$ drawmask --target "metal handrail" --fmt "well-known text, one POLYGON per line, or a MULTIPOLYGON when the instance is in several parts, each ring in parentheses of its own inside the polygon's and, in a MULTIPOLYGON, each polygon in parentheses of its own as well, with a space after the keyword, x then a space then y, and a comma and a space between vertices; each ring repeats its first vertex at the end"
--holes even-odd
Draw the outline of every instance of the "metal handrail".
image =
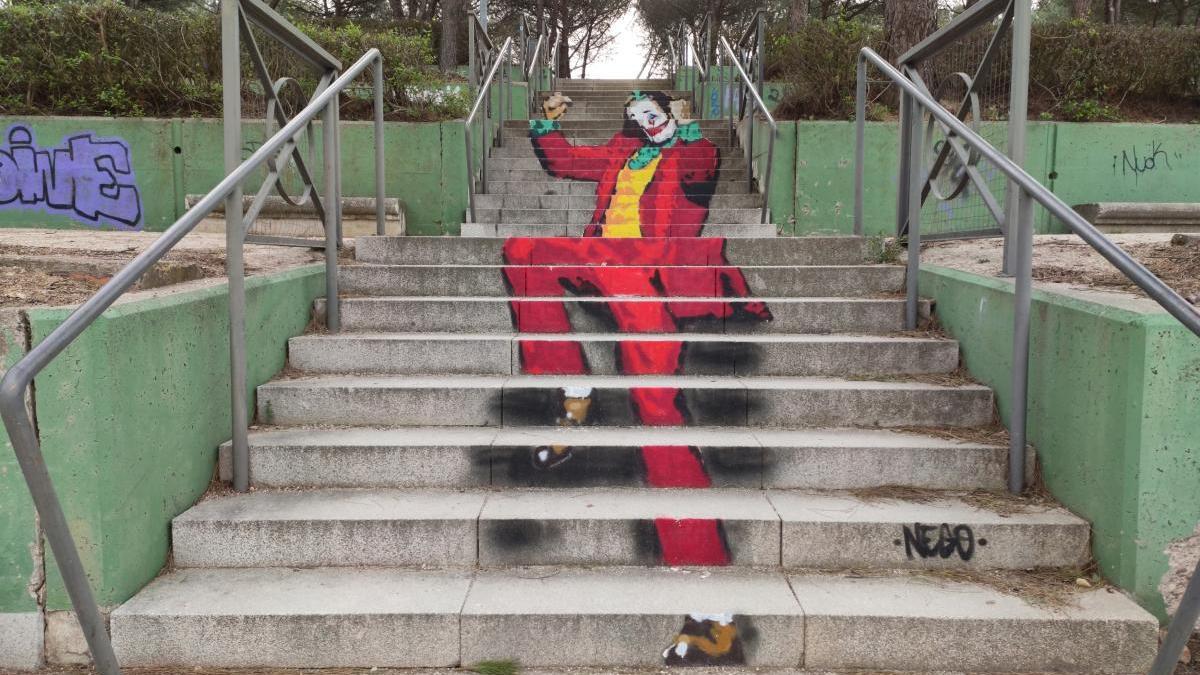
MULTIPOLYGON (((479 92, 469 113, 464 121, 469 210, 471 222, 476 222, 473 150, 471 125, 486 101, 490 107, 490 90, 497 73, 511 51, 513 42, 511 37, 506 39, 493 61, 486 77, 482 83, 479 92)), ((487 161, 489 142, 489 117, 485 112, 484 123, 481 128, 481 142, 484 149, 481 156, 480 179, 480 188, 485 192, 487 188, 487 161)), ((502 102, 499 118, 500 137, 502 142, 505 115, 502 102)), ((504 101, 504 87, 501 87, 501 101, 504 101)), ((505 82, 502 74, 501 83, 505 82)))
MULTIPOLYGON (((860 73, 868 61, 902 90, 902 123, 910 126, 913 135, 908 158, 915 170, 910 170, 908 184, 900 188, 909 190, 908 295, 908 315, 910 328, 915 321, 916 278, 919 271, 920 159, 921 109, 927 110, 943 127, 994 165, 1019 189, 1016 226, 1013 379, 1013 408, 1010 425, 1009 472, 1010 489, 1023 484, 1025 455, 1030 316, 1032 284, 1033 201, 1039 203, 1196 336, 1200 338, 1200 312, 1165 283, 1118 246, 1015 162, 947 110, 921 86, 911 80, 868 47, 859 52, 860 73)), ((1149 675, 1170 675, 1200 614, 1200 567, 1194 571, 1149 675)))
MULTIPOLYGON (((760 184, 763 201, 761 219, 761 223, 768 223, 770 185, 773 163, 775 140, 778 133, 778 125, 768 109, 759 92, 750 79, 729 43, 724 36, 720 36, 719 41, 725 52, 732 61, 738 75, 742 79, 743 87, 752 97, 753 101, 765 118, 771 130, 769 142, 766 167, 763 173, 763 179, 760 184)), ((747 158, 748 179, 753 180, 753 167, 752 158, 753 148, 752 135, 748 135, 748 139, 745 150, 747 158)), ((753 128, 753 115, 751 115, 750 127, 753 128)))
MULTIPOLYGON (((382 76, 382 54, 375 48, 368 51, 345 72, 316 95, 306 106, 173 224, 145 250, 134 258, 18 362, 9 369, 0 382, 0 412, 38 513, 40 522, 53 553, 98 671, 106 675, 119 675, 120 671, 103 618, 90 587, 77 549, 45 463, 32 419, 26 410, 25 395, 36 375, 44 369, 152 267, 257 170, 288 151, 298 134, 319 116, 324 116, 327 138, 336 133, 336 127, 329 124, 338 95, 369 67, 374 66, 377 83, 382 76)), ((336 283, 335 209, 327 208, 325 253, 336 283)), ((231 295, 230 314, 237 312, 231 295)), ((332 295, 326 303, 337 307, 332 295)), ((337 200, 339 196, 327 194, 337 200)))

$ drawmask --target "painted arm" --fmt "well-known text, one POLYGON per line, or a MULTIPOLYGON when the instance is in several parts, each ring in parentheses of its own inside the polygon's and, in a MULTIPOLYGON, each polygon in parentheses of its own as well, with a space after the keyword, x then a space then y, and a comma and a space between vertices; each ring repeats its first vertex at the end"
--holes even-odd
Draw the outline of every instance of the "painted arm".
POLYGON ((614 155, 614 143, 620 134, 607 144, 592 146, 572 144, 561 131, 561 126, 557 120, 530 120, 530 135, 531 141, 543 169, 555 177, 582 180, 598 181, 611 162, 614 155))

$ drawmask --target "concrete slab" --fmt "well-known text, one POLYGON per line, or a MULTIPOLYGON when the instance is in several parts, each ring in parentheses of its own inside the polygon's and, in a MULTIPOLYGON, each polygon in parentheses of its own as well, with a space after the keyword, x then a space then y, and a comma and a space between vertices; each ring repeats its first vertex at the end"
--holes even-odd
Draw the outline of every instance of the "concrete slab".
POLYGON ((851 495, 796 491, 766 491, 766 495, 783 521, 782 556, 784 567, 827 569, 872 567, 877 568, 909 567, 934 568, 1020 569, 1082 565, 1089 557, 1089 524, 1062 508, 1028 506, 1023 508, 1014 503, 1011 512, 997 512, 954 497, 925 502, 899 499, 863 499, 851 495))
POLYGON ((699 570, 614 569, 599 571, 534 568, 480 573, 467 597, 462 616, 462 659, 465 664, 497 659, 516 659, 526 666, 662 666, 664 650, 673 644, 687 614, 732 614, 741 636, 747 667, 798 666, 803 653, 804 617, 781 575, 763 573, 699 570))
POLYGON ((780 430, 754 429, 754 437, 764 447, 763 486, 767 488, 802 488, 832 490, 869 488, 890 485, 947 490, 980 488, 997 490, 1006 488, 1008 447, 956 441, 930 436, 879 430, 838 429, 780 430))
POLYGON ((20 613, 0 613, 0 668, 19 670, 35 670, 43 665, 44 624, 41 612, 24 612, 20 613))
MULTIPOLYGON (((250 437, 250 482, 257 487, 466 487, 489 484, 490 477, 488 450, 497 429, 451 427, 443 429, 417 427, 398 429, 375 429, 353 428, 323 429, 301 428, 251 432, 250 437)), ((232 481, 230 444, 222 444, 219 455, 220 479, 227 482, 232 481)))
POLYGON ((472 579, 468 573, 448 571, 425 572, 382 569, 264 569, 184 569, 160 577, 111 615, 111 628, 117 656, 127 667, 325 667, 354 666, 433 667, 459 664, 459 613, 472 579))
POLYGON ((777 566, 779 561, 779 517, 760 491, 683 489, 667 490, 587 490, 567 489, 503 492, 490 495, 479 517, 479 552, 481 566, 528 565, 654 565, 663 563, 656 527, 693 519, 720 520, 732 565, 777 566))
POLYGON ((1038 672, 1119 673, 1146 672, 1157 645, 1157 620, 1121 593, 1101 588, 1072 595, 1073 604, 1058 608, 1041 607, 985 586, 930 577, 901 576, 872 578, 825 575, 799 575, 788 578, 806 616, 806 669, 925 670, 934 662, 966 672, 1038 672))
POLYGON ((476 560, 477 518, 485 500, 482 493, 424 490, 311 490, 299 492, 257 492, 210 497, 172 520, 174 564, 180 567, 357 566, 473 566, 476 560))

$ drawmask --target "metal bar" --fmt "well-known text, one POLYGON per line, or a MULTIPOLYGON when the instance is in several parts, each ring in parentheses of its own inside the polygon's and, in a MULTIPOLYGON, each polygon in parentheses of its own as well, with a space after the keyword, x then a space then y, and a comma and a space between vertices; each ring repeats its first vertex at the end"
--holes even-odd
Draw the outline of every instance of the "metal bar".
POLYGON ((1170 675, 1174 672, 1189 638, 1200 615, 1200 562, 1191 576, 1180 603, 1169 624, 1167 634, 1151 667, 1148 675, 1170 675))
MULTIPOLYGON (((331 208, 336 211, 336 248, 341 249, 343 245, 343 222, 342 183, 341 156, 340 149, 341 145, 340 128, 340 96, 334 98, 331 104, 333 112, 333 124, 334 134, 333 138, 334 156, 335 195, 336 199, 329 203, 331 208)), ((336 254, 334 258, 336 267, 336 254)))
POLYGON ((1014 272, 1015 280, 1012 371, 1011 375, 1012 407, 1010 415, 1010 434, 1008 487, 1013 494, 1019 494, 1024 490, 1028 395, 1033 241, 1032 202, 1022 190, 1015 206, 1015 222, 1010 222, 1010 232, 1016 231, 1016 266, 1014 272))
POLYGON ((385 178, 385 159, 384 150, 385 140, 383 87, 384 77, 382 58, 373 64, 373 78, 375 90, 374 105, 375 165, 377 235, 382 236, 386 234, 386 228, 385 197, 386 193, 385 178))
POLYGON ((324 239, 307 239, 300 237, 289 237, 269 235, 258 235, 248 234, 244 240, 246 243, 270 245, 308 248, 312 249, 324 250, 325 244, 324 239))
POLYGON ((898 70, 869 48, 863 48, 860 53, 876 68, 895 83, 900 89, 914 96, 923 107, 973 147, 1002 173, 1011 178, 1033 199, 1099 253, 1168 312, 1200 337, 1200 312, 1095 228, 1052 192, 1004 154, 981 137, 901 75, 898 70))
POLYGON ((920 240, 920 226, 921 154, 919 150, 922 142, 921 114, 919 104, 910 96, 906 96, 902 116, 903 123, 907 126, 910 139, 910 150, 907 156, 907 184, 902 184, 902 189, 907 191, 908 227, 906 286, 906 307, 905 320, 907 330, 916 330, 918 323, 919 296, 920 240))
MULTIPOLYGON (((1031 13, 1030 0, 1013 0, 1012 43, 1007 155, 1017 165, 1023 167, 1026 160, 1026 136, 1028 107, 1029 63, 1031 44, 1031 13)), ((1014 223, 1009 222, 1005 239, 1002 274, 1015 271, 1013 266, 1019 253, 1013 250, 1014 223)), ((1010 218, 1016 213, 1017 186, 1011 179, 1008 183, 1007 208, 1010 218)))
POLYGON ((855 116, 856 124, 855 169, 854 198, 854 217, 853 234, 860 237, 863 233, 864 205, 865 136, 866 116, 867 76, 866 63, 862 58, 857 59, 856 110, 855 116))
POLYGON ((96 602, 42 454, 33 422, 25 405, 24 394, 36 371, 32 365, 24 360, 10 369, 0 385, 0 415, 8 431, 17 458, 37 511, 41 527, 49 544, 97 670, 101 675, 122 675, 103 618, 96 602))
POLYGON ((318 71, 323 72, 330 69, 341 70, 342 66, 341 62, 293 25, 285 18, 260 0, 236 0, 248 20, 308 62, 318 71))
MULTIPOLYGON (((763 100, 747 74, 727 40, 721 35, 720 40, 722 46, 732 61, 741 79, 743 92, 748 91, 756 105, 762 113, 769 126, 770 139, 768 143, 767 165, 763 172, 763 183, 760 191, 763 195, 763 203, 762 222, 767 222, 768 212, 769 183, 772 171, 775 138, 778 133, 778 126, 763 100)), ((746 156, 747 162, 748 184, 753 183, 753 151, 754 119, 753 109, 743 104, 743 111, 748 111, 747 126, 746 156)), ((743 94, 743 103, 745 102, 745 94, 743 94)))
POLYGON ((478 15, 470 14, 470 21, 469 26, 477 29, 475 33, 476 39, 479 39, 490 51, 496 47, 490 38, 486 24, 480 21, 478 15))
POLYGON ((477 76, 477 48, 475 34, 475 22, 468 22, 468 81, 470 85, 477 88, 479 83, 477 76))
POLYGON ((472 136, 473 132, 469 120, 464 127, 464 134, 466 154, 467 186, 468 192, 468 222, 477 222, 475 206, 475 191, 473 165, 473 151, 472 136))
POLYGON ((339 209, 333 208, 332 204, 339 203, 337 168, 339 161, 337 154, 337 98, 330 100, 322 116, 323 153, 326 203, 332 205, 326 211, 326 218, 324 224, 325 236, 326 286, 326 327, 330 333, 340 332, 340 305, 338 293, 337 264, 337 247, 339 209))
MULTIPOLYGON (((464 133, 466 148, 466 160, 470 222, 476 222, 473 146, 471 137, 472 131, 471 126, 480 110, 486 103, 490 108, 490 93, 491 85, 502 62, 508 55, 512 47, 512 38, 507 38, 495 58, 484 81, 473 105, 464 121, 464 133)), ((485 107, 485 113, 481 131, 480 189, 486 192, 486 176, 487 156, 491 145, 488 133, 488 115, 485 107)))
MULTIPOLYGON (((226 272, 228 285, 232 459, 233 486, 236 491, 245 492, 249 487, 247 374, 245 344, 245 304, 243 247, 245 230, 241 183, 229 190, 225 206, 226 252, 226 272)), ((233 172, 241 163, 242 138, 241 133, 241 52, 240 45, 241 11, 233 2, 221 3, 224 139, 224 166, 227 173, 233 172)))
POLYGON ((897 60, 897 64, 909 64, 925 60, 953 43, 963 36, 992 20, 1001 8, 1011 0, 981 0, 962 13, 947 25, 931 34, 904 54, 897 60))

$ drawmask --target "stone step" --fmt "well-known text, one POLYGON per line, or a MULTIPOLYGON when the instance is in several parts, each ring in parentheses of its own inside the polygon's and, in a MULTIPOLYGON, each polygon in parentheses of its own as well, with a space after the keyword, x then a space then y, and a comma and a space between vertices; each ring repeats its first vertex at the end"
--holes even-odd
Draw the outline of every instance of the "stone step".
MULTIPOLYGON (((564 131, 579 129, 606 129, 605 133, 610 136, 614 133, 621 131, 624 123, 623 116, 601 120, 581 120, 572 116, 559 120, 559 124, 564 131)), ((700 129, 706 132, 710 130, 730 130, 730 124, 728 120, 694 120, 700 129)), ((519 129, 528 130, 530 124, 529 120, 504 120, 503 129, 519 129)))
MULTIPOLYGON (((958 343, 948 340, 917 338, 854 336, 684 334, 673 335, 571 334, 570 339, 580 345, 591 372, 598 375, 619 375, 618 354, 621 345, 643 345, 664 342, 682 342, 684 346, 680 372, 696 375, 805 376, 872 376, 947 373, 958 367, 958 343)), ((300 372, 316 374, 358 373, 397 374, 480 374, 497 375, 522 374, 521 345, 562 340, 564 336, 436 333, 389 334, 368 333, 308 334, 292 338, 288 344, 289 365, 300 372)))
POLYGON ((693 91, 685 89, 674 89, 670 83, 656 86, 645 87, 629 86, 626 91, 618 87, 610 87, 598 90, 582 88, 575 90, 581 93, 567 93, 570 89, 565 90, 558 86, 553 90, 538 90, 535 95, 539 101, 547 98, 556 93, 561 93, 569 96, 574 100, 592 100, 597 98, 616 101, 623 103, 628 100, 633 90, 652 90, 664 94, 673 99, 691 99, 693 91))
MULTIPOLYGON (((390 264, 501 264, 507 262, 515 264, 579 264, 573 259, 563 259, 569 246, 579 244, 579 240, 572 238, 552 238, 532 242, 527 259, 505 261, 502 251, 507 241, 491 237, 449 236, 370 236, 356 238, 355 259, 367 263, 390 264)), ((862 237, 842 236, 806 236, 732 239, 723 243, 721 259, 705 260, 707 264, 757 265, 862 265, 866 255, 865 241, 862 237)), ((688 251, 688 244, 682 240, 645 238, 641 239, 614 239, 605 242, 605 246, 617 251, 628 248, 619 258, 631 264, 655 264, 661 257, 656 253, 648 253, 668 244, 688 251)), ((607 264, 610 260, 597 260, 595 264, 607 264)), ((699 242, 698 246, 708 247, 707 242, 699 242)))
MULTIPOLYGON (((489 168, 511 159, 539 159, 539 154, 528 140, 519 138, 513 139, 506 137, 506 142, 503 146, 494 148, 489 152, 489 168)), ((744 158, 744 153, 742 149, 727 143, 715 144, 720 158, 744 158)), ((570 139, 575 146, 588 146, 603 145, 607 143, 609 139, 597 140, 585 137, 570 139)), ((554 158, 568 156, 569 151, 565 149, 551 149, 543 152, 544 156, 554 158)), ((744 161, 740 166, 744 169, 744 161)))
MULTIPOLYGON (((904 300, 888 298, 703 298, 621 297, 620 303, 648 302, 663 303, 673 316, 686 318, 677 325, 681 333, 769 334, 814 333, 893 333, 903 329, 904 300), (748 302, 765 302, 772 315, 771 321, 752 319, 738 310, 748 302), (707 318, 717 311, 726 311, 725 306, 733 306, 732 315, 726 318, 707 318)), ((615 300, 588 296, 548 298, 525 297, 508 299, 493 297, 427 296, 423 297, 348 297, 341 300, 341 327, 347 331, 490 333, 511 333, 514 329, 514 312, 539 311, 538 302, 564 303, 572 329, 571 333, 612 332, 616 329, 609 304, 615 300)), ((314 304, 319 317, 324 317, 324 302, 323 298, 314 304)), ((928 302, 921 303, 921 315, 928 316, 928 302)))
MULTIPOLYGON (((594 212, 597 202, 595 195, 516 195, 476 194, 475 199, 476 210, 497 209, 507 209, 589 210, 594 212)), ((709 204, 710 210, 741 209, 762 209, 762 195, 757 193, 748 194, 730 194, 714 195, 709 204)))
POLYGON ((733 623, 741 658, 727 657, 748 667, 925 671, 946 666, 972 672, 1134 673, 1147 671, 1157 645, 1157 620, 1121 593, 1106 589, 1062 590, 1070 601, 1057 608, 978 582, 945 579, 920 573, 864 574, 793 574, 747 570, 521 568, 485 571, 330 568, 254 568, 248 569, 181 569, 160 577, 111 615, 116 653, 126 667, 192 668, 197 667, 447 667, 502 660, 518 661, 526 668, 604 667, 661 668, 689 615, 733 623))
POLYGON ((264 491, 210 497, 172 520, 173 561, 177 567, 448 567, 502 567, 532 565, 651 565, 714 564, 714 556, 736 566, 818 569, 865 568, 931 568, 1017 569, 1082 565, 1088 558, 1089 524, 1059 507, 1033 506, 1014 501, 1004 513, 949 495, 930 501, 866 500, 844 493, 729 489, 617 489, 609 488, 506 491, 407 489, 264 491), (660 547, 663 529, 691 520, 720 520, 722 550, 688 553, 660 547))
POLYGON ((636 412, 632 396, 670 398, 660 413, 666 418, 682 417, 688 425, 789 427, 794 426, 916 427, 933 426, 957 427, 989 425, 993 416, 992 390, 980 385, 945 386, 911 381, 879 381, 830 378, 734 377, 671 375, 614 376, 494 376, 442 375, 434 376, 318 376, 273 381, 258 387, 258 419, 261 424, 289 426, 329 424, 359 426, 533 426, 553 424, 563 415, 563 388, 591 388, 588 426, 633 426, 645 423, 636 412))
MULTIPOLYGON (((577 144, 595 145, 608 143, 616 135, 621 133, 623 128, 619 123, 608 128, 579 126, 575 127, 564 127, 560 130, 568 139, 577 144)), ((720 147, 739 147, 739 141, 734 131, 727 126, 721 127, 710 127, 702 130, 702 136, 720 147)), ((506 147, 511 143, 530 147, 529 127, 508 127, 502 128, 501 135, 506 147)))
MULTIPOLYGON (((250 482, 260 488, 541 487, 643 487, 646 481, 641 448, 677 444, 697 449, 714 487, 847 490, 893 486, 946 490, 1004 490, 1008 451, 1004 446, 887 430, 635 427, 631 428, 576 428, 544 427, 506 428, 448 427, 391 429, 299 427, 253 431, 249 438, 250 482), (572 458, 550 471, 534 468, 530 457, 535 448, 558 444, 573 447, 572 458)), ((226 442, 220 451, 220 478, 231 481, 230 446, 226 442)))
MULTIPOLYGON (((778 297, 860 297, 902 292, 904 287, 905 268, 893 265, 823 266, 694 266, 684 267, 607 265, 608 270, 626 270, 627 274, 649 277, 670 272, 685 280, 690 293, 706 296, 721 296, 727 275, 740 273, 754 294, 778 297)), ((566 279, 583 276, 594 270, 597 266, 567 265, 560 266, 422 265, 387 265, 360 264, 342 266, 339 270, 340 291, 347 295, 398 296, 443 295, 509 297, 508 283, 527 275, 553 275, 566 279)))
MULTIPOLYGON (((487 193, 477 193, 476 199, 485 194, 496 195, 568 195, 589 196, 594 201, 598 183, 591 181, 576 181, 564 179, 553 179, 548 177, 541 181, 502 181, 489 179, 487 186, 487 193)), ((744 180, 720 180, 715 183, 715 195, 744 195, 749 194, 760 195, 760 193, 752 193, 749 183, 744 180)))
MULTIPOLYGON (((488 165, 488 183, 495 181, 507 182, 511 181, 534 182, 544 182, 555 179, 539 166, 528 169, 515 169, 493 162, 488 165)), ((739 170, 722 171, 717 174, 716 183, 729 182, 743 184, 747 182, 744 162, 739 170)), ((664 170, 656 173, 657 177, 664 179, 678 177, 677 172, 664 170)), ((596 172, 594 180, 598 180, 602 173, 596 172)), ((740 156, 738 160, 745 161, 740 156)))
MULTIPOLYGON (((505 157, 493 159, 488 166, 489 178, 500 179, 500 174, 512 171, 545 171, 541 162, 532 152, 530 148, 521 148, 530 152, 518 157, 505 157)), ((675 177, 682 173, 709 169, 709 163, 704 159, 681 158, 674 163, 678 170, 674 172, 666 170, 654 172, 657 178, 675 177)), ((605 167, 597 168, 597 161, 582 159, 562 161, 561 171, 569 170, 579 173, 594 171, 598 179, 606 169, 605 167)), ((721 156, 718 169, 723 173, 746 172, 746 158, 740 154, 733 156, 721 156)))
MULTIPOLYGON (((580 222, 567 224, 529 223, 481 222, 477 223, 463 223, 460 230, 463 237, 475 237, 512 238, 519 237, 550 238, 579 238, 585 236, 590 223, 580 222)), ((771 223, 761 223, 756 221, 752 223, 735 223, 705 222, 699 235, 700 237, 749 238, 775 237, 778 227, 771 223)), ((667 237, 693 237, 694 226, 680 226, 676 232, 668 232, 667 237)), ((633 242, 642 238, 631 238, 633 242)))
MULTIPOLYGON (((485 208, 477 206, 475 210, 476 220, 481 223, 498 223, 514 225, 529 224, 533 225, 552 224, 591 224, 595 215, 594 205, 587 208, 557 209, 485 208)), ((666 210, 666 214, 660 214, 657 209, 641 209, 640 213, 654 222, 662 215, 673 221, 677 219, 686 222, 700 222, 716 224, 762 224, 762 208, 712 208, 706 210, 702 207, 695 207, 678 207, 666 210)))

